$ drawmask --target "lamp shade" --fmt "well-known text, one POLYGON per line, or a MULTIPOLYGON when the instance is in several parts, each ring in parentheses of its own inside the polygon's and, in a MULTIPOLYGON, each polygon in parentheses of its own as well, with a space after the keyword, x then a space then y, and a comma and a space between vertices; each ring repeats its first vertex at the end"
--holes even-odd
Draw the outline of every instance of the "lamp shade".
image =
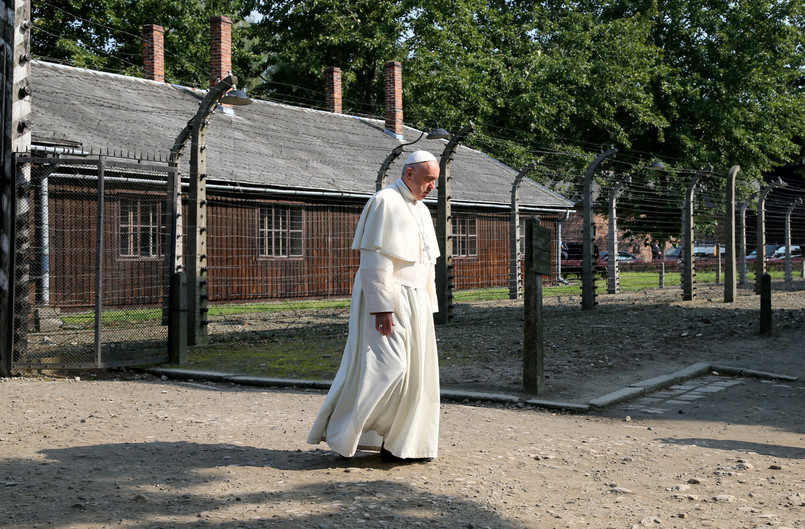
POLYGON ((437 127, 431 130, 426 137, 426 139, 446 139, 451 137, 451 133, 442 128, 437 127))
POLYGON ((241 106, 250 105, 252 101, 243 90, 233 89, 224 94, 219 101, 220 103, 225 104, 236 106, 241 106))

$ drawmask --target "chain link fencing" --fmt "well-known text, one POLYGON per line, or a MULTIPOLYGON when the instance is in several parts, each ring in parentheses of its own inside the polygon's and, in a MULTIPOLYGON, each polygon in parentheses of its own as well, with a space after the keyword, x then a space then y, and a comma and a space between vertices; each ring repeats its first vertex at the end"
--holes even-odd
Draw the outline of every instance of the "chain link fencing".
POLYGON ((164 253, 168 224, 164 214, 166 166, 96 156, 77 158, 42 158, 18 157, 17 165, 22 185, 18 185, 15 300, 16 325, 12 365, 15 370, 106 367, 165 361, 167 328, 162 323, 168 282, 165 274, 164 253))

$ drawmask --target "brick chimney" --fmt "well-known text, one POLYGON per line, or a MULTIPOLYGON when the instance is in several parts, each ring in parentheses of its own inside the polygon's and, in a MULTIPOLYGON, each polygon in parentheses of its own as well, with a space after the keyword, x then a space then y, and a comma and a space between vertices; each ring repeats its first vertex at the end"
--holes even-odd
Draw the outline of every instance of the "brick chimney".
POLYGON ((397 61, 387 61, 384 66, 385 74, 385 128, 387 132, 398 139, 403 140, 403 104, 401 63, 397 61))
POLYGON ((342 70, 337 67, 330 67, 325 70, 325 110, 335 113, 342 113, 342 91, 341 78, 342 70))
POLYGON ((161 82, 165 82, 164 71, 164 27, 152 24, 143 26, 143 55, 145 75, 146 79, 161 82))
POLYGON ((222 16, 216 16, 210 18, 210 34, 211 38, 210 59, 211 63, 210 72, 210 87, 214 86, 228 75, 232 68, 231 57, 231 30, 232 22, 228 17, 222 16))

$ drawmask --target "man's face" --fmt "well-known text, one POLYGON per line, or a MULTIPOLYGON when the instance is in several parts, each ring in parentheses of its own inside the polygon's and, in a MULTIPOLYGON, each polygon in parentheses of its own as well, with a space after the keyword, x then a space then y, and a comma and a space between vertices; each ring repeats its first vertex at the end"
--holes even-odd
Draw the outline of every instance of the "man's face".
POLYGON ((406 169, 403 181, 417 200, 423 200, 436 187, 440 171, 438 163, 434 161, 429 161, 411 165, 406 169))

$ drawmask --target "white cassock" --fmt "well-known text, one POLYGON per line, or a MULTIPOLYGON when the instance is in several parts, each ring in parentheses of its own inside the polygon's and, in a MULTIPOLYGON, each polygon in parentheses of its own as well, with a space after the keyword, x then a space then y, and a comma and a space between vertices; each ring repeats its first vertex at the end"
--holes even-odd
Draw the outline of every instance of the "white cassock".
POLYGON ((308 443, 315 444, 325 440, 333 450, 346 457, 352 457, 358 449, 378 450, 383 442, 386 450, 400 458, 432 458, 437 457, 440 395, 437 352, 433 316, 438 310, 434 281, 434 266, 439 253, 435 232, 429 211, 421 201, 417 201, 402 180, 398 180, 370 198, 361 215, 352 247, 361 251, 361 263, 354 283, 350 310, 349 333, 341 364, 308 438, 308 443), (375 326, 376 312, 393 312, 394 326, 391 336, 382 336, 375 326))

